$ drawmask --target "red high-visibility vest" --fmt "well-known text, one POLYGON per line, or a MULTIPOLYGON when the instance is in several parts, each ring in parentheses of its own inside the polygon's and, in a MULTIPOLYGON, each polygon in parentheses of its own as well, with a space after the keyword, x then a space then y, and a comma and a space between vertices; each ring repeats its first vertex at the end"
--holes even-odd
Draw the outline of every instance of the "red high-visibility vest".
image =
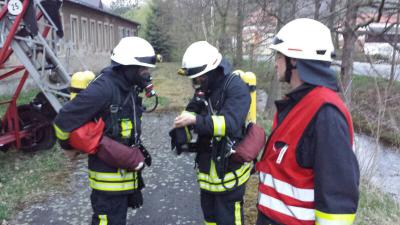
POLYGON ((324 87, 316 87, 300 100, 287 115, 279 126, 277 126, 277 116, 275 116, 273 128, 273 132, 266 146, 264 155, 260 161, 255 165, 260 177, 258 209, 265 215, 271 219, 282 224, 299 225, 315 225, 314 185, 314 170, 300 167, 296 160, 296 150, 298 143, 309 124, 321 107, 326 104, 331 104, 337 107, 343 114, 347 121, 349 129, 351 144, 353 143, 353 128, 350 114, 344 103, 336 92, 324 87), (286 144, 278 150, 275 145, 278 141, 286 144))

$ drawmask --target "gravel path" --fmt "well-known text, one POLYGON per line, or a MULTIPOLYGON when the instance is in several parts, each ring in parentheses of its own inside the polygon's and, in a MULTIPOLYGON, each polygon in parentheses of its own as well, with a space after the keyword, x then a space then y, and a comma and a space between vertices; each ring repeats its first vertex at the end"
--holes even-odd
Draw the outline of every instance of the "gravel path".
MULTIPOLYGON (((202 215, 200 207, 199 194, 198 186, 196 181, 194 168, 194 155, 184 155, 177 157, 171 152, 170 148, 168 132, 172 124, 175 114, 166 114, 158 115, 154 114, 144 115, 143 122, 143 140, 153 157, 153 164, 150 168, 146 168, 143 173, 146 187, 143 191, 144 197, 144 204, 142 208, 137 210, 128 209, 128 225, 164 225, 187 224, 203 224, 202 215)), ((80 159, 71 178, 70 184, 71 194, 67 195, 50 193, 46 201, 27 207, 16 215, 9 223, 19 225, 41 225, 45 224, 66 225, 90 224, 92 211, 89 199, 90 191, 87 180, 87 164, 86 159, 80 159)))

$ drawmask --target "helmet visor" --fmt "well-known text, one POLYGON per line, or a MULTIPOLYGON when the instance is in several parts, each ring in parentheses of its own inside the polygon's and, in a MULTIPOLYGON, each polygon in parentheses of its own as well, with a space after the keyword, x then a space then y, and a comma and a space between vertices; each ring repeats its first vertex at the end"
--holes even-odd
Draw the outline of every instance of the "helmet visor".
POLYGON ((203 66, 191 68, 187 68, 186 71, 187 71, 186 74, 187 76, 191 76, 199 73, 205 70, 207 66, 208 65, 203 65, 203 66))
POLYGON ((155 56, 141 57, 135 57, 136 60, 142 63, 151 64, 153 65, 156 64, 156 56, 154 55, 155 56))
POLYGON ((281 39, 279 39, 279 38, 275 36, 272 41, 272 44, 275 45, 285 42, 281 39))

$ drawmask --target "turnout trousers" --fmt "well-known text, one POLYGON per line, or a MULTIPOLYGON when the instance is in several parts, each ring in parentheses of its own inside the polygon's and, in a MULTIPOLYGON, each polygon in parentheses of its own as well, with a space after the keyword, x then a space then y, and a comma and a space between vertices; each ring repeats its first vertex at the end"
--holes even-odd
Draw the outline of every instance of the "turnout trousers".
POLYGON ((203 213, 206 225, 244 225, 243 199, 245 191, 245 185, 241 185, 234 190, 222 193, 213 193, 201 190, 201 196, 200 194, 201 202, 201 206, 203 213))
POLYGON ((91 225, 126 225, 128 204, 128 194, 116 195, 111 195, 102 193, 92 189, 91 197, 91 201, 93 212, 91 225))

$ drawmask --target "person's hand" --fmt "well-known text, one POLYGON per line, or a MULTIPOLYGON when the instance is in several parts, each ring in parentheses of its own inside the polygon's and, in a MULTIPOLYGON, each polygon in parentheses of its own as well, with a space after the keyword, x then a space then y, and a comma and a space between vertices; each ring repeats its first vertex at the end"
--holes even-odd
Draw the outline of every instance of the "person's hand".
POLYGON ((184 127, 190 125, 192 125, 196 123, 196 116, 189 113, 184 113, 179 116, 175 118, 173 126, 175 128, 184 127))
POLYGON ((76 159, 79 154, 80 156, 80 152, 79 152, 75 150, 64 150, 63 152, 65 156, 66 157, 70 160, 72 160, 76 159))
POLYGON ((131 194, 128 195, 128 207, 130 207, 134 209, 139 208, 143 205, 143 198, 142 194, 140 190, 136 190, 131 194))

